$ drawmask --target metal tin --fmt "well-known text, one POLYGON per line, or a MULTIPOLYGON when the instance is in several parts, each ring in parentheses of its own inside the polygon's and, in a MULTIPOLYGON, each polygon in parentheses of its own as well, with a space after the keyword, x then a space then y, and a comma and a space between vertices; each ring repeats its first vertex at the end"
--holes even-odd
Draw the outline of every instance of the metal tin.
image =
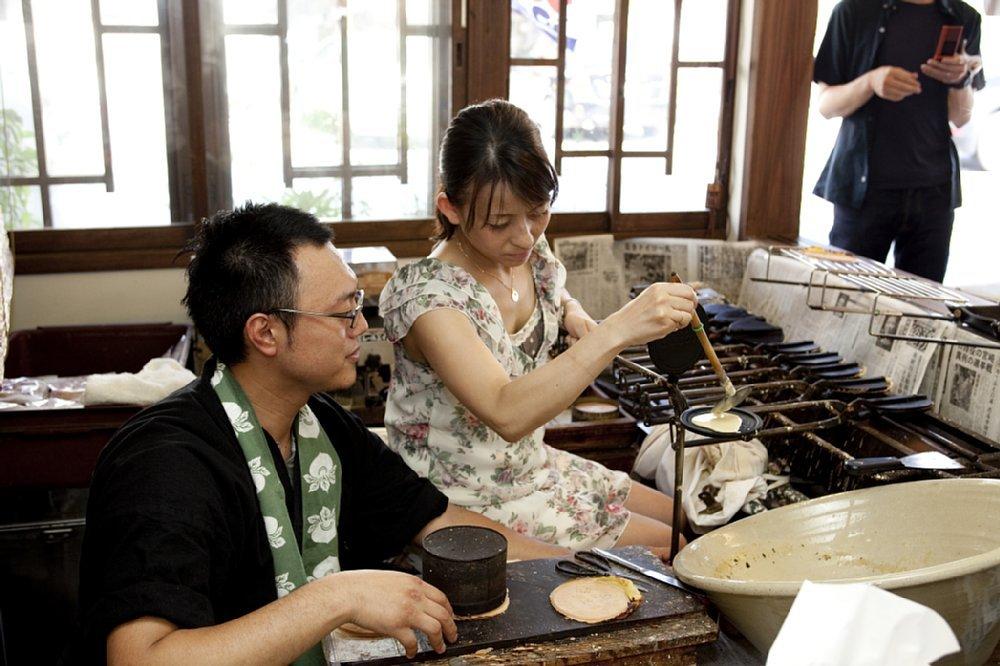
POLYGON ((507 551, 507 540, 503 535, 489 528, 477 526, 453 526, 436 530, 423 539, 423 580, 441 590, 447 597, 455 614, 462 616, 475 615, 493 610, 502 604, 507 594, 506 567, 507 551))

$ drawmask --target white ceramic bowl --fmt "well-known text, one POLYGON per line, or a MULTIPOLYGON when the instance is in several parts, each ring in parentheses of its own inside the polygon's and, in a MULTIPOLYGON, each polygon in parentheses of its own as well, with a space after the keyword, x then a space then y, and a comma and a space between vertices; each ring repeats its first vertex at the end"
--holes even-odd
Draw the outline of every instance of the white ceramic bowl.
POLYGON ((803 580, 818 582, 869 582, 936 610, 950 624, 962 646, 961 654, 939 663, 980 664, 987 660, 1000 639, 1000 479, 951 479, 900 483, 832 495, 758 514, 725 526, 695 540, 679 553, 672 566, 680 579, 707 592, 714 603, 761 652, 767 653, 783 622, 803 580))

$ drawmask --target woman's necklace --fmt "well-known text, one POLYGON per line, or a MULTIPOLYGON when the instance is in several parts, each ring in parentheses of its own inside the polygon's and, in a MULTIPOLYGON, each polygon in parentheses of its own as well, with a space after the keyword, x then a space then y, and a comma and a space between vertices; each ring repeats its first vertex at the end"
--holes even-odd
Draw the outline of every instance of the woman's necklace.
POLYGON ((493 278, 502 284, 505 288, 509 289, 512 302, 517 303, 520 297, 518 291, 514 288, 513 281, 513 270, 511 276, 511 282, 509 285, 498 276, 488 271, 478 264, 466 251, 463 244, 460 240, 456 239, 461 252, 475 267, 485 274, 493 278))

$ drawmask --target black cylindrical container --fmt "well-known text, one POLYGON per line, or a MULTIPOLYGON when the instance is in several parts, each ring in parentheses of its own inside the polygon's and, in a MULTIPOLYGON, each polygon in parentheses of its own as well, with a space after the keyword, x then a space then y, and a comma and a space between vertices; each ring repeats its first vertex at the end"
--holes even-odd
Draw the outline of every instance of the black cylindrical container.
POLYGON ((436 530, 423 539, 423 580, 441 590, 447 597, 456 615, 465 616, 483 613, 494 609, 502 604, 507 594, 506 577, 507 542, 503 535, 489 528, 477 526, 453 526, 436 530))

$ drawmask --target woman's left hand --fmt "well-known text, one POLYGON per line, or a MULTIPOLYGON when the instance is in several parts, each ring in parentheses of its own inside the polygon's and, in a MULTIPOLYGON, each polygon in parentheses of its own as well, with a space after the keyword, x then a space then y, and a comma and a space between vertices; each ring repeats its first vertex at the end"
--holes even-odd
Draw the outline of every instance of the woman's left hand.
POLYGON ((563 326, 567 332, 570 344, 581 338, 589 332, 597 328, 597 323, 590 317, 576 299, 572 299, 565 302, 564 307, 564 313, 563 326))

